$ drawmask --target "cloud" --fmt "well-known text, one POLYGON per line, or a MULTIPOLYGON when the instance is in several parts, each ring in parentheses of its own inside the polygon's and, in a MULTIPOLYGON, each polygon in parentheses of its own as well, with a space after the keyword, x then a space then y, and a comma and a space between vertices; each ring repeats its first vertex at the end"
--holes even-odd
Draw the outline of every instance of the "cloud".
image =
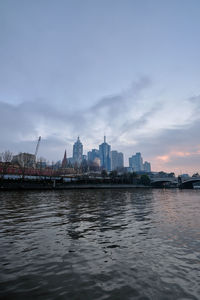
POLYGON ((135 102, 139 93, 150 86, 152 82, 151 81, 147 76, 141 78, 137 81, 132 83, 129 89, 127 89, 123 91, 119 94, 113 95, 108 96, 101 99, 94 105, 90 108, 90 111, 97 112, 101 110, 103 107, 103 109, 108 108, 109 110, 114 109, 114 111, 120 112, 119 108, 122 108, 122 110, 125 106, 127 110, 129 108, 125 105, 130 104, 132 103, 130 102, 135 102))
POLYGON ((79 134, 82 141, 86 152, 92 148, 97 147, 102 142, 104 131, 108 137, 108 142, 112 144, 112 149, 116 149, 125 153, 126 163, 131 155, 138 151, 142 152, 144 159, 152 162, 153 169, 157 170, 161 169, 166 170, 185 168, 193 170, 199 162, 200 153, 199 136, 200 120, 199 116, 200 106, 200 97, 198 96, 184 100, 180 106, 180 101, 170 101, 166 102, 158 99, 149 101, 148 97, 144 96, 152 86, 152 82, 148 77, 144 77, 133 83, 129 88, 115 94, 106 96, 93 103, 88 107, 75 110, 63 109, 44 99, 37 99, 33 101, 26 101, 15 105, 2 102, 0 102, 0 125, 1 131, 0 152, 8 148, 15 153, 22 151, 34 152, 38 136, 42 135, 42 141, 40 146, 39 155, 46 157, 49 160, 57 160, 62 158, 65 148, 67 148, 68 156, 71 155, 72 145, 79 134))
POLYGON ((200 166, 200 147, 199 136, 200 120, 195 120, 194 122, 192 118, 190 124, 173 129, 166 129, 162 130, 159 134, 153 137, 138 141, 138 147, 142 149, 145 156, 151 161, 154 168, 156 170, 160 169, 168 171, 173 170, 179 173, 183 171, 191 173, 197 171, 200 166))
MULTIPOLYGON (((33 101, 25 101, 15 105, 2 102, 0 102, 0 115, 1 137, 0 145, 1 149, 9 148, 13 151, 27 151, 31 148, 23 149, 24 145, 30 143, 36 140, 40 134, 43 140, 52 140, 61 141, 61 146, 64 141, 71 144, 77 135, 81 135, 83 139, 88 141, 88 144, 99 142, 105 131, 112 137, 116 137, 117 135, 121 135, 124 130, 125 126, 131 126, 132 119, 135 119, 135 124, 141 122, 142 127, 142 119, 146 118, 148 113, 137 120, 137 117, 130 115, 130 110, 138 104, 139 96, 143 90, 150 86, 151 82, 146 76, 133 83, 128 89, 122 91, 118 94, 114 95, 110 95, 99 100, 86 109, 81 108, 73 111, 67 109, 61 110, 53 104, 44 99, 37 99, 33 101)), ((47 150, 47 155, 50 150, 47 150)))

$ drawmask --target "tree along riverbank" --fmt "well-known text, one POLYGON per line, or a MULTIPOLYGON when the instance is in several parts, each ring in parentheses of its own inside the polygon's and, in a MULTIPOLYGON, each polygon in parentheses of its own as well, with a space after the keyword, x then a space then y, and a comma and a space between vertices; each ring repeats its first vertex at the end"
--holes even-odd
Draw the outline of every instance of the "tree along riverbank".
POLYGON ((73 181, 69 181, 67 182, 62 179, 49 178, 47 179, 39 179, 34 180, 30 179, 7 179, 3 178, 5 179, 0 179, 0 191, 19 190, 47 190, 82 189, 116 189, 139 188, 159 188, 150 185, 152 184, 130 183, 118 183, 110 182, 105 180, 97 181, 98 180, 90 181, 81 180, 73 181))
POLYGON ((147 186, 140 184, 134 184, 106 183, 100 182, 102 183, 96 183, 74 182, 62 182, 55 180, 39 180, 35 181, 29 180, 1 180, 0 183, 0 191, 17 190, 53 190, 74 189, 112 189, 116 188, 120 189, 129 188, 152 188, 151 186, 147 186))

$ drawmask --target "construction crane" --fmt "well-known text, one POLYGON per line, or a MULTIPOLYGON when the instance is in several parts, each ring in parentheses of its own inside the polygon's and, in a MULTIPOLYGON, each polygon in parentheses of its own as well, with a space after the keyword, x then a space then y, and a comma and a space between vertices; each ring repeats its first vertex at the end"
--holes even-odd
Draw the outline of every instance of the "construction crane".
POLYGON ((41 136, 39 136, 36 148, 35 153, 35 160, 38 152, 39 146, 41 140, 41 136))

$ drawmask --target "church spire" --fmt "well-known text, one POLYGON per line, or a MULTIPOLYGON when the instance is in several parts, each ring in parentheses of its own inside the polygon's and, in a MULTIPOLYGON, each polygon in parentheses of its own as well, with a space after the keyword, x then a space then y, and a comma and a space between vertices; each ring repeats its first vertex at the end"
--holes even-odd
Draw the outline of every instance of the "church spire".
POLYGON ((62 168, 66 168, 67 166, 67 156, 66 151, 65 149, 64 156, 62 162, 62 168))

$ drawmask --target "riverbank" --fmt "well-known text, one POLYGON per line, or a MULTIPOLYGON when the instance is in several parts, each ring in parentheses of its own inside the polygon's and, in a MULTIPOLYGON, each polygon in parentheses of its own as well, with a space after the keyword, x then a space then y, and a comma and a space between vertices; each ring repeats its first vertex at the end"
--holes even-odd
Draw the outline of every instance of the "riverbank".
POLYGON ((77 183, 58 183, 55 181, 51 182, 4 182, 0 184, 0 191, 17 190, 63 190, 84 189, 123 189, 144 188, 152 188, 151 186, 147 186, 135 184, 115 184, 111 183, 107 184, 103 183, 92 184, 82 183, 81 184, 77 183))

